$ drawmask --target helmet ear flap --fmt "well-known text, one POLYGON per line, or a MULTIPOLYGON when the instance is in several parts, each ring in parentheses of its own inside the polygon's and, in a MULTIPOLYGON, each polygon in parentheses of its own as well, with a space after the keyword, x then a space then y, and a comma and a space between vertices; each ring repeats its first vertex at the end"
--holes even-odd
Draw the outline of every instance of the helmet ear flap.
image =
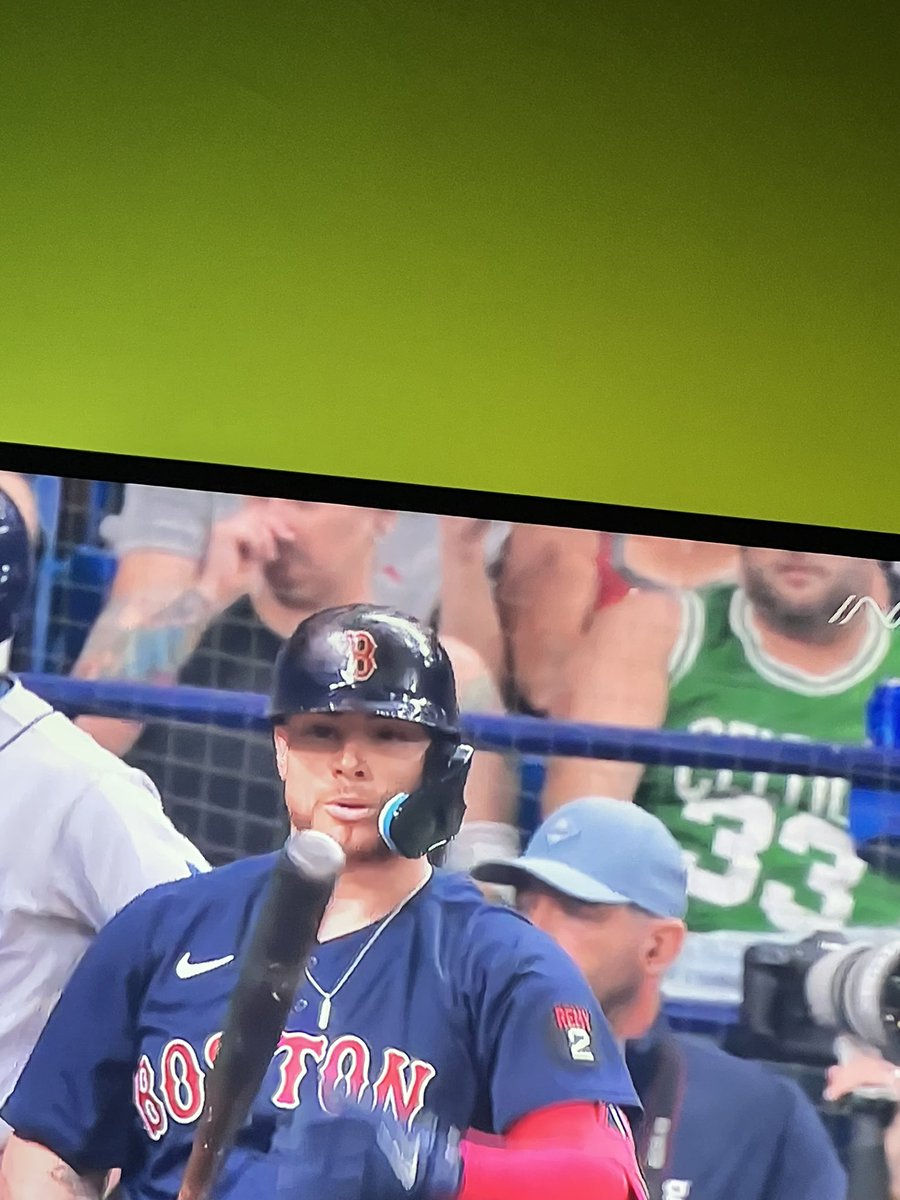
POLYGON ((384 842, 393 852, 403 857, 415 859, 434 852, 448 843, 459 831, 466 810, 464 790, 474 751, 470 745, 438 736, 426 752, 422 783, 411 793, 400 793, 385 804, 379 817, 379 831, 384 842))

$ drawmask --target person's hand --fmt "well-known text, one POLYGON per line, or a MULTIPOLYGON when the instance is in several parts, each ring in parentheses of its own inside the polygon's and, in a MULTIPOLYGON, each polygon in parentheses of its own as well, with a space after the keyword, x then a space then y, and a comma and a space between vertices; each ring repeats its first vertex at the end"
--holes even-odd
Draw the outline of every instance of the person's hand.
MULTIPOLYGON (((872 1089, 900 1103, 900 1069, 874 1053, 866 1052, 858 1054, 846 1061, 829 1069, 823 1098, 827 1101, 836 1101, 854 1092, 872 1089)), ((900 1199, 900 1109, 884 1132, 884 1150, 890 1183, 889 1200, 900 1199)))
POLYGON ((827 1101, 835 1102, 858 1090, 865 1089, 879 1089, 900 1102, 900 1070, 882 1058, 869 1054, 860 1054, 847 1062, 830 1067, 827 1076, 827 1084, 822 1097, 827 1101))
POLYGON ((221 611, 244 595, 256 595, 262 585, 264 568, 278 557, 280 543, 293 541, 293 534, 276 509, 264 499, 251 498, 235 513, 213 525, 196 589, 216 610, 221 611))
POLYGON ((462 1185, 462 1162, 459 1131, 441 1124, 433 1115, 422 1111, 409 1123, 402 1122, 387 1109, 373 1108, 370 1101, 347 1099, 333 1106, 333 1114, 319 1110, 309 1118, 299 1109, 278 1140, 279 1166, 276 1200, 302 1200, 313 1194, 327 1195, 330 1200, 364 1200, 377 1196, 379 1200, 454 1200, 462 1185))

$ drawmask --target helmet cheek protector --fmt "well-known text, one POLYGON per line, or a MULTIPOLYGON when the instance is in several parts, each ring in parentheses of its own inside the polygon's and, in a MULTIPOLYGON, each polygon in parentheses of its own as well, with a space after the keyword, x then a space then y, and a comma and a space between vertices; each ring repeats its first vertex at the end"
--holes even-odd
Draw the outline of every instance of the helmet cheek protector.
POLYGON ((390 850, 399 856, 414 859, 446 845, 459 831, 465 812, 464 791, 474 749, 463 742, 449 747, 438 739, 426 753, 422 784, 411 793, 399 793, 387 801, 379 816, 378 826, 381 837, 390 850))

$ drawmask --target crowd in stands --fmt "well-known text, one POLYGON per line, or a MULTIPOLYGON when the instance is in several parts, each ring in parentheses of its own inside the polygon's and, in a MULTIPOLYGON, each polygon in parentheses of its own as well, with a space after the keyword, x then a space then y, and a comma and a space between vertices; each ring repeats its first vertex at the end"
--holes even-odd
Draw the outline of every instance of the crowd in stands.
MULTIPOLYGON (((363 600, 394 606, 438 627, 458 672, 463 710, 485 713, 517 712, 605 725, 859 744, 865 740, 865 705, 878 683, 900 674, 900 644, 869 607, 844 624, 828 621, 849 594, 866 595, 887 608, 897 580, 892 565, 845 557, 366 508, 304 500, 251 497, 128 484, 98 525, 97 538, 114 567, 92 625, 67 670, 82 680, 116 679, 263 693, 278 648, 303 617, 322 607, 363 600)), ((900 900, 900 885, 855 847, 846 828, 849 786, 845 780, 714 770, 648 768, 632 763, 558 757, 549 762, 540 800, 544 816, 574 797, 593 794, 634 802, 659 815, 681 844, 689 862, 690 929, 805 932, 810 928, 893 924, 900 900)), ((159 720, 144 724, 83 715, 78 722, 104 746, 154 775, 174 820, 213 861, 269 849, 282 836, 281 809, 265 735, 159 720)), ((476 755, 465 830, 453 850, 454 864, 466 869, 494 853, 517 853, 521 843, 518 764, 513 752, 476 755)))

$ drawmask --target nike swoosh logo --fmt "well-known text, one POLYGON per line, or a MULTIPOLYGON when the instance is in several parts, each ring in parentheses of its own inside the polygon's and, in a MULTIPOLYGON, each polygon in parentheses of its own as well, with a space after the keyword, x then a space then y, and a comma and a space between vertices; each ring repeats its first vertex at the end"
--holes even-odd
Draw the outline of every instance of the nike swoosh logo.
POLYGON ((233 961, 234 954, 217 959, 198 962, 190 962, 190 952, 183 955, 176 965, 175 970, 177 976, 181 979, 189 979, 212 971, 233 961))

